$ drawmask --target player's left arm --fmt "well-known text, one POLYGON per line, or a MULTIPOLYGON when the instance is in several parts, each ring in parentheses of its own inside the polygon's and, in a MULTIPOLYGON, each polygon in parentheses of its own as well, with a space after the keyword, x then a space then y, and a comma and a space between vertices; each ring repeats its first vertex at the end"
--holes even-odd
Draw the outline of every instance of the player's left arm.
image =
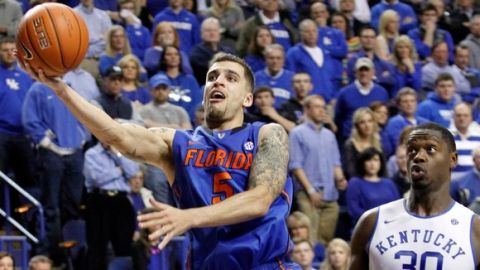
POLYGON ((284 128, 277 124, 269 124, 260 128, 258 149, 250 173, 248 182, 249 190, 239 193, 219 203, 204 207, 181 210, 161 203, 152 202, 153 206, 159 211, 139 216, 140 228, 147 228, 152 232, 149 236, 150 240, 155 242, 162 237, 164 237, 158 248, 162 249, 175 236, 179 235, 192 228, 214 227, 239 223, 263 216, 267 213, 272 203, 278 196, 283 189, 287 175, 288 159, 288 137, 284 128))
POLYGON ((473 217, 474 219, 472 231, 472 237, 474 248, 475 254, 472 254, 475 256, 477 264, 476 267, 477 270, 480 270, 480 263, 479 265, 480 259, 480 216, 476 215, 473 217))

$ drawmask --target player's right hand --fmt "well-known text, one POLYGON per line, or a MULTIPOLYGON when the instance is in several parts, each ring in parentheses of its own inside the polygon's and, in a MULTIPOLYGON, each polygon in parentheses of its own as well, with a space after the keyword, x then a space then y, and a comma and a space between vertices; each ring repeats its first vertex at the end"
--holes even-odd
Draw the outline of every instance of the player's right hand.
POLYGON ((22 69, 30 75, 33 79, 42 83, 54 90, 57 95, 61 95, 64 92, 67 85, 60 77, 48 77, 44 74, 43 70, 39 69, 35 70, 29 65, 27 61, 21 62, 20 60, 19 63, 22 69))

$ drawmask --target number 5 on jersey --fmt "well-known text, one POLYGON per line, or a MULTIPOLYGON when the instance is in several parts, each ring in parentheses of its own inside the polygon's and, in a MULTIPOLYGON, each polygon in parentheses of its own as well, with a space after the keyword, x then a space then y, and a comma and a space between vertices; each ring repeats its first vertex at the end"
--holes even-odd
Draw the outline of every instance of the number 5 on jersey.
POLYGON ((219 202, 232 196, 234 192, 232 186, 227 182, 233 179, 232 178, 231 175, 227 172, 219 172, 214 174, 213 179, 213 196, 211 202, 213 204, 219 203, 219 202), (223 200, 222 198, 223 195, 223 200))

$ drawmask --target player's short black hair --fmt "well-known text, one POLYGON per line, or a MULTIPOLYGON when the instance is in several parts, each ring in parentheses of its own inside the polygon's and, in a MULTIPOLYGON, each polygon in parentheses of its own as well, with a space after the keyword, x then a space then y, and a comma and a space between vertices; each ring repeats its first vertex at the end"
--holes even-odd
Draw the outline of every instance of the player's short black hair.
POLYGON ((447 144, 448 149, 451 153, 456 152, 456 146, 454 138, 451 132, 446 128, 436 123, 431 122, 427 123, 426 123, 415 126, 410 132, 410 134, 415 131, 418 130, 430 130, 439 132, 441 136, 442 141, 443 141, 447 144))
POLYGON ((380 169, 378 173, 378 176, 385 176, 386 172, 386 167, 384 157, 382 152, 376 148, 374 147, 370 147, 359 153, 359 155, 355 164, 357 175, 357 176, 362 177, 364 177, 366 173, 365 166, 365 162, 372 159, 374 157, 378 155, 380 159, 380 169))
POLYGON ((220 53, 215 54, 211 61, 209 63, 209 68, 214 64, 218 62, 233 62, 237 63, 243 67, 244 69, 244 74, 250 89, 247 89, 251 92, 253 92, 255 83, 254 75, 249 65, 242 59, 232 54, 222 52, 218 52, 220 53))

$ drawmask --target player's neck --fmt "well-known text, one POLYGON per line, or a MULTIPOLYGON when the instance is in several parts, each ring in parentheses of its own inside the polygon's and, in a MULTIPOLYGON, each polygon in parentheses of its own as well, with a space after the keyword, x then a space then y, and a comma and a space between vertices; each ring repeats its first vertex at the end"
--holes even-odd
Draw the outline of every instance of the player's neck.
POLYGON ((422 216, 434 216, 442 213, 450 207, 452 200, 449 194, 442 191, 441 190, 433 192, 422 192, 411 190, 411 192, 407 199, 407 209, 411 212, 417 215, 422 216))
POLYGON ((240 118, 224 121, 214 121, 207 119, 206 120, 206 127, 211 130, 219 131, 224 130, 230 130, 235 128, 240 127, 243 125, 243 114, 241 118, 240 118))

